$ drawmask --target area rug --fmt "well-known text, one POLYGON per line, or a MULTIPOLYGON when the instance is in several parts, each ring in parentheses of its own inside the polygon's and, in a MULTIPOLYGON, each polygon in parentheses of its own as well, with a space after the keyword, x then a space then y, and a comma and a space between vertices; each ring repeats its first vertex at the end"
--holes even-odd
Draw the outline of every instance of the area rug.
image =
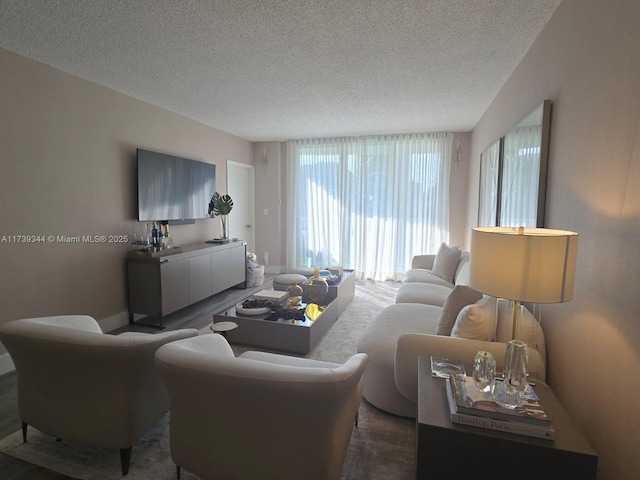
MULTIPOLYGON (((378 410, 363 400, 360 410, 358 426, 354 428, 341 477, 345 480, 402 480, 415 478, 415 421, 394 416, 378 410)), ((91 480, 121 479, 119 451, 59 441, 30 427, 27 444, 23 444, 20 430, 0 440, 0 452, 73 478, 91 480)), ((386 282, 357 282, 355 298, 314 349, 307 357, 337 362, 342 362, 355 353, 358 339, 362 331, 381 309, 392 303, 395 297, 396 285, 386 282)), ((130 470, 126 478, 130 480, 175 480, 175 466, 170 457, 169 440, 169 413, 133 446, 130 470)), ((234 353, 238 354, 250 348, 233 344, 234 353)), ((183 470, 182 479, 193 480, 199 478, 183 470)), ((206 326, 201 333, 211 333, 206 326)))

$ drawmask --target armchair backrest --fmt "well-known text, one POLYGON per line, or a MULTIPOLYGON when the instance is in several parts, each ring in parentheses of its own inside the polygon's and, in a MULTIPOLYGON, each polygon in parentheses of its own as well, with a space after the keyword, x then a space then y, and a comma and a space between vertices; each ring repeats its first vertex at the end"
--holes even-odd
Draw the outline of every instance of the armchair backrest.
POLYGON ((359 383, 366 364, 367 356, 359 353, 334 368, 304 367, 260 361, 249 358, 237 358, 222 344, 227 342, 220 336, 206 336, 175 342, 159 349, 156 358, 169 392, 171 411, 171 452, 175 463, 202 477, 217 476, 221 478, 282 478, 333 479, 339 477, 351 434, 360 394, 359 383), (208 352, 198 351, 197 343, 215 339, 208 352))
POLYGON ((0 327, 0 339, 9 352, 16 367, 19 413, 22 421, 46 433, 72 441, 85 442, 113 448, 123 448, 131 445, 168 410, 168 399, 164 385, 153 359, 158 347, 170 341, 197 335, 197 330, 189 329, 153 334, 113 335, 103 334, 97 322, 88 316, 64 316, 20 320, 9 322, 0 327))

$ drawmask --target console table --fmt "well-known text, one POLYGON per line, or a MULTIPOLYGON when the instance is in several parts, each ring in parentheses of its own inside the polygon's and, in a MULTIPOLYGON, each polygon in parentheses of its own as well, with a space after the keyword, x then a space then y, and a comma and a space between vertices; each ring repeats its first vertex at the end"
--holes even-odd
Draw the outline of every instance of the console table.
POLYGON ((158 323, 153 325, 164 329, 162 317, 234 286, 246 287, 246 241, 233 241, 225 244, 201 243, 179 247, 173 255, 166 252, 148 253, 138 250, 128 252, 126 260, 128 287, 129 315, 129 323, 133 324, 135 314, 147 315, 158 323))
POLYGON ((534 389, 547 411, 554 420, 555 440, 547 440, 489 430, 482 428, 451 423, 446 394, 445 379, 431 377, 430 358, 420 356, 418 368, 418 416, 416 420, 416 459, 417 479, 432 479, 436 478, 461 479, 484 477, 495 479, 543 480, 587 480, 596 478, 598 457, 586 440, 578 430, 547 384, 536 382, 534 389))

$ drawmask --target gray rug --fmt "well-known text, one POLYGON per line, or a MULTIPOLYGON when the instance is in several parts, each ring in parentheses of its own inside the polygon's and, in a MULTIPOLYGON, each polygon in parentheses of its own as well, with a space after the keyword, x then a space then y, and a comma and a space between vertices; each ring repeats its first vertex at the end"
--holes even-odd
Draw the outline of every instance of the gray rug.
MULTIPOLYGON (((387 414, 373 407, 363 400, 359 416, 359 426, 354 428, 341 479, 376 480, 396 480, 413 479, 415 475, 415 421, 387 414)), ((24 445, 19 431, 0 440, 0 452, 75 478, 90 480, 121 479, 119 453, 113 450, 61 442, 30 428, 28 442, 24 445)), ((311 353, 306 357, 337 362, 342 362, 355 353, 359 335, 380 310, 394 301, 397 286, 387 282, 357 282, 355 298, 311 353)), ((130 471, 126 478, 130 480, 175 480, 175 466, 170 458, 168 414, 133 447, 130 471)), ((234 351, 238 354, 251 348, 233 344, 234 351)), ((183 470, 182 479, 193 480, 198 478, 183 470)), ((202 333, 210 333, 208 326, 202 329, 202 333)))

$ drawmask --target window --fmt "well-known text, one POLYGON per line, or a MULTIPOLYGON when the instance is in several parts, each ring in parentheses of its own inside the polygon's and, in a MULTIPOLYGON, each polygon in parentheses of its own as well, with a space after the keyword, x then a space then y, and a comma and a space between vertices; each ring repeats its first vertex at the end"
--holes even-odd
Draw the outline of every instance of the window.
POLYGON ((292 198, 289 220, 291 227, 289 235, 288 264, 295 267, 321 267, 338 265, 355 270, 358 278, 369 278, 377 280, 400 279, 415 254, 436 251, 442 241, 448 241, 449 218, 448 213, 450 155, 452 134, 417 134, 407 135, 294 141, 289 143, 289 198, 292 198))

